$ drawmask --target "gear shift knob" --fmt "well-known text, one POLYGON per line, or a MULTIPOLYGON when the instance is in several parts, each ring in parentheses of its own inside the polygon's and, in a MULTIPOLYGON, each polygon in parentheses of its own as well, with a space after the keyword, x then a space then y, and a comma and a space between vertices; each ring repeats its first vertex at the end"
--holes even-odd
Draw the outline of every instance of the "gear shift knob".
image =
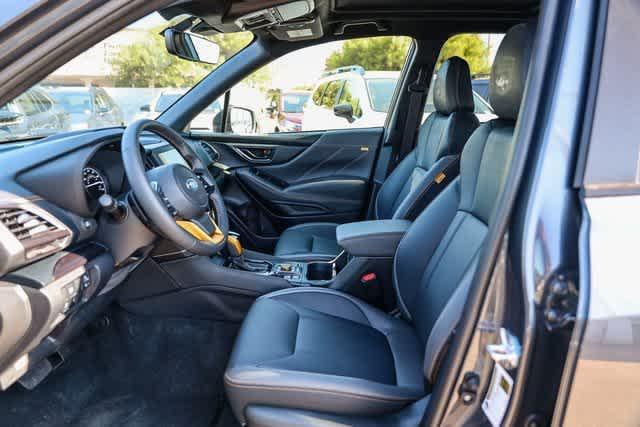
POLYGON ((227 249, 231 257, 235 259, 242 257, 244 250, 242 246, 238 237, 230 234, 227 239, 227 249))

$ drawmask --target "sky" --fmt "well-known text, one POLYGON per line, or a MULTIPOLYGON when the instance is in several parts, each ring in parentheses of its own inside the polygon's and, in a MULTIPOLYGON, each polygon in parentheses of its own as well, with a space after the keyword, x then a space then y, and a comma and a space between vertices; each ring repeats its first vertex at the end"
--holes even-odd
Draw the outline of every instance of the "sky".
POLYGON ((7 22, 23 12, 40 0, 2 0, 2 12, 0 12, 0 26, 4 25, 7 22))

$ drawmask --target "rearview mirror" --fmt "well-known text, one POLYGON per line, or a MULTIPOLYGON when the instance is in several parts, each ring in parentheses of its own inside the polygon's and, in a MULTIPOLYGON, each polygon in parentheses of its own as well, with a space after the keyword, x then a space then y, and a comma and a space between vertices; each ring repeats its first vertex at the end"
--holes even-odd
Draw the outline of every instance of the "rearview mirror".
POLYGON ((343 104, 338 104, 334 106, 333 110, 335 116, 345 118, 350 123, 352 123, 356 120, 353 116, 353 106, 348 103, 341 103, 343 104))
POLYGON ((163 34, 165 38, 165 44, 167 51, 171 54, 190 61, 212 64, 217 64, 220 56, 220 48, 218 44, 204 37, 192 33, 180 31, 173 28, 167 28, 163 34))

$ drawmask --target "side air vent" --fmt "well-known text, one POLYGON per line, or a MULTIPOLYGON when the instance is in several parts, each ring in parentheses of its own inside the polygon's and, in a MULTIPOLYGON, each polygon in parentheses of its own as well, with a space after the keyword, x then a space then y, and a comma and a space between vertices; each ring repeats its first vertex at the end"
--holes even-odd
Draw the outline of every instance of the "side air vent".
POLYGON ((212 163, 217 161, 220 157, 220 155, 218 151, 209 144, 203 141, 200 142, 200 143, 203 149, 207 154, 211 160, 212 163))
POLYGON ((51 252, 59 250, 64 241, 69 235, 67 231, 57 227, 50 222, 39 215, 21 208, 0 208, 0 223, 6 227, 9 231, 21 244, 25 250, 25 255, 28 259, 51 252))

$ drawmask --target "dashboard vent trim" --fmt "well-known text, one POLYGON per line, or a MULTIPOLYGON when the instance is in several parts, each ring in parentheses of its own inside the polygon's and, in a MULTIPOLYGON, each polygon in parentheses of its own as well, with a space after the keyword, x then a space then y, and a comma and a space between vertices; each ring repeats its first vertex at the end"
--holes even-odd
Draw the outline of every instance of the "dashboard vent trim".
POLYGON ((41 215, 30 210, 19 207, 2 207, 0 210, 0 223, 18 240, 25 250, 25 255, 28 259, 59 250, 66 242, 69 232, 60 228, 41 215))

